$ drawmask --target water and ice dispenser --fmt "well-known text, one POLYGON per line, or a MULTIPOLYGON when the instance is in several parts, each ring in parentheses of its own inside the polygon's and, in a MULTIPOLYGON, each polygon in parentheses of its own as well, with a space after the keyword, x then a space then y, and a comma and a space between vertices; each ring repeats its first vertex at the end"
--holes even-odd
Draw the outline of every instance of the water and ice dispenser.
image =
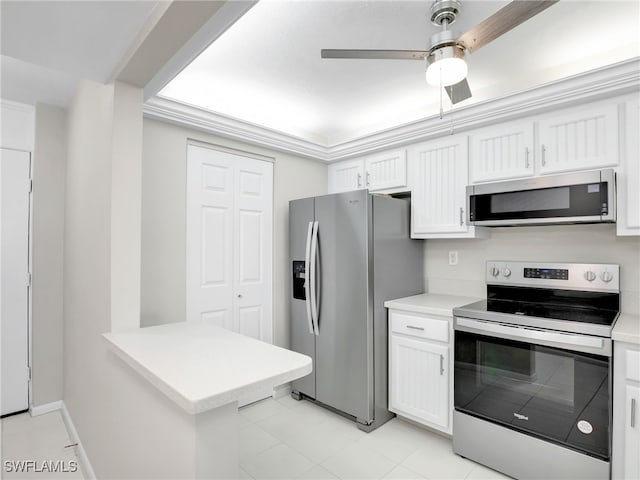
POLYGON ((305 289, 306 274, 305 271, 305 261, 293 261, 292 263, 293 283, 292 281, 293 289, 293 298, 295 299, 306 300, 305 289))

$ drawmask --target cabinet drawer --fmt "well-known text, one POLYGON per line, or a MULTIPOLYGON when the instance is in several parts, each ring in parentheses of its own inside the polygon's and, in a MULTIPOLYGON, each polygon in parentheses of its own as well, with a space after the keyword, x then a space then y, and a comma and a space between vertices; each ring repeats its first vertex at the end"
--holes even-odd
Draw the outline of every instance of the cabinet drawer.
POLYGON ((391 313, 391 328, 392 332, 444 342, 449 342, 449 330, 450 326, 448 320, 443 320, 414 315, 406 314, 395 311, 391 313))
POLYGON ((625 362, 626 362, 626 378, 629 380, 640 382, 640 351, 631 350, 627 350, 625 362))

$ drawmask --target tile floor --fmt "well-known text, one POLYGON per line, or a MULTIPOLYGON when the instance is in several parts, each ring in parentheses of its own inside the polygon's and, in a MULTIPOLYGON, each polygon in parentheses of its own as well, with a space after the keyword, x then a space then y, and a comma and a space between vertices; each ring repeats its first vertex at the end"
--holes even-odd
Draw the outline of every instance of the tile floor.
MULTIPOLYGON (((240 409, 240 456, 241 478, 254 479, 508 479, 501 474, 453 454, 449 439, 396 418, 369 434, 360 431, 353 422, 307 401, 298 402, 287 396, 277 399, 267 399, 240 409)), ((35 418, 26 413, 1 419, 0 448, 2 460, 1 478, 40 479, 83 479, 80 469, 74 473, 7 472, 5 461, 34 460, 41 468, 44 461, 53 462, 60 460, 69 466, 71 461, 78 461, 60 413, 56 411, 35 418)))
POLYGON ((27 413, 6 417, 1 420, 0 435, 0 454, 2 462, 0 466, 0 477, 4 479, 18 478, 23 479, 82 479, 83 475, 73 446, 59 411, 55 411, 35 417, 27 413), (35 463, 19 465, 20 461, 35 463), (74 463, 77 467, 76 471, 72 472, 74 463), (22 468, 22 472, 16 471, 22 468))
POLYGON ((298 402, 287 396, 277 399, 267 399, 240 409, 240 465, 242 478, 265 479, 435 479, 508 479, 504 475, 453 454, 451 440, 396 418, 368 434, 358 430, 354 423, 336 414, 307 401, 298 402))

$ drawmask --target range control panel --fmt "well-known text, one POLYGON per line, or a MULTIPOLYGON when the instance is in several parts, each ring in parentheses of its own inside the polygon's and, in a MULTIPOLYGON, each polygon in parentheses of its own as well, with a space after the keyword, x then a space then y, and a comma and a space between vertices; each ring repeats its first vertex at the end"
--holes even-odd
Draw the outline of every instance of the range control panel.
POLYGON ((530 268, 524 267, 524 277, 527 278, 550 279, 565 280, 569 279, 569 269, 542 268, 530 268))
POLYGON ((513 285, 531 287, 551 288, 611 292, 619 292, 620 288, 619 281, 619 265, 613 264, 547 263, 508 261, 488 261, 486 269, 486 284, 503 285, 513 285))

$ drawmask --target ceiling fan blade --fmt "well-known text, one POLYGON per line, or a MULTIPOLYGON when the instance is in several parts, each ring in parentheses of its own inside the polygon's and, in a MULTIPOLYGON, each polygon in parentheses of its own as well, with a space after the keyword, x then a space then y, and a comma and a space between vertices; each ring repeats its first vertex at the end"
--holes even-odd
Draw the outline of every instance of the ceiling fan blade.
POLYGON ((424 60, 429 52, 427 51, 403 50, 365 50, 343 49, 321 49, 321 58, 346 59, 390 59, 413 60, 424 60))
POLYGON ((471 92, 466 78, 461 81, 453 85, 444 87, 452 103, 455 104, 471 97, 471 92))
POLYGON ((510 3, 459 37, 457 41, 460 44, 469 52, 473 52, 529 19, 556 3, 559 0, 551 0, 547 1, 539 0, 515 0, 510 3))

